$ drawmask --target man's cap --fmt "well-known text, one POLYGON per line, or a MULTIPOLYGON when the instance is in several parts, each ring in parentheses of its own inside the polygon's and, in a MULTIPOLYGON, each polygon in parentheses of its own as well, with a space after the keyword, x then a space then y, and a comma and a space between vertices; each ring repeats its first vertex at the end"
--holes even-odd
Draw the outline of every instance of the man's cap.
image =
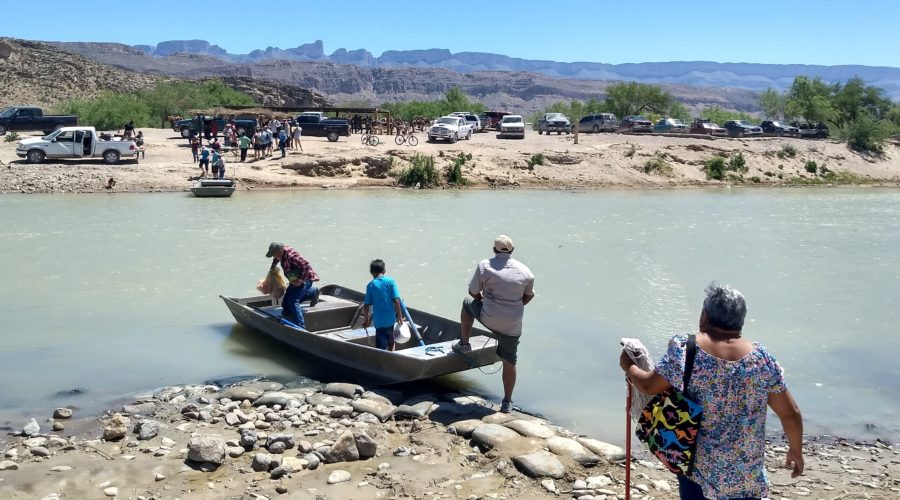
POLYGON ((495 238, 494 245, 494 249, 499 252, 503 252, 507 253, 511 252, 514 248, 511 238, 505 235, 500 235, 495 238))
POLYGON ((274 256, 274 254, 284 249, 284 244, 277 242, 271 242, 269 246, 268 251, 266 255, 267 258, 270 258, 274 256))

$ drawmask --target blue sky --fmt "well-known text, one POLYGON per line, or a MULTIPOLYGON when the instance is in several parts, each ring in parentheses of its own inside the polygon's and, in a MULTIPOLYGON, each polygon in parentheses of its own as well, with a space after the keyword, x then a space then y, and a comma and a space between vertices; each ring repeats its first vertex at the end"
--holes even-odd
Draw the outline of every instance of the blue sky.
POLYGON ((288 48, 320 39, 328 54, 341 47, 349 49, 366 48, 377 56, 386 50, 446 48, 453 52, 470 51, 489 52, 530 59, 618 63, 685 60, 736 62, 900 66, 900 40, 897 35, 900 1, 890 0, 778 0, 712 1, 677 0, 606 1, 556 0, 485 1, 451 0, 446 2, 393 0, 380 1, 259 1, 205 0, 132 2, 96 0, 76 4, 52 0, 39 3, 13 2, 3 5, 4 21, 0 36, 40 40, 120 42, 130 44, 151 44, 172 39, 205 39, 235 54, 269 46, 288 48))

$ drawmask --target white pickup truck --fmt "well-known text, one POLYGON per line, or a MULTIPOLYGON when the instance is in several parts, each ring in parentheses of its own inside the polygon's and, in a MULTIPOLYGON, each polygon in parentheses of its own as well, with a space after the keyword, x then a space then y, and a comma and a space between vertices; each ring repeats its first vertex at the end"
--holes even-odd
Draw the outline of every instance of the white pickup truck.
POLYGON ((16 148, 16 154, 21 158, 26 158, 29 163, 40 163, 47 159, 102 158, 106 164, 116 164, 123 158, 136 158, 137 147, 134 141, 128 140, 101 140, 94 127, 63 127, 43 137, 26 138, 20 141, 16 148))
POLYGON ((460 138, 471 139, 473 132, 473 128, 464 117, 456 116, 445 116, 437 119, 427 132, 429 143, 439 139, 445 139, 452 143, 457 142, 460 138))

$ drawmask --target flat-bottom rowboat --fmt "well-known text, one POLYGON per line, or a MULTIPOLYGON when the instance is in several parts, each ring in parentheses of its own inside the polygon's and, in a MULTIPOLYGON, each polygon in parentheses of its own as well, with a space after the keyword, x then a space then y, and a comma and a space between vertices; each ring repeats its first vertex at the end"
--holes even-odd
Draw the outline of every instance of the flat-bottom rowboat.
POLYGON ((281 319, 282 308, 267 295, 244 298, 221 297, 237 321, 249 328, 272 337, 312 356, 363 373, 374 382, 386 384, 406 382, 430 378, 492 364, 500 360, 496 354, 496 341, 488 331, 473 327, 470 342, 473 351, 461 354, 452 352, 451 346, 460 336, 460 323, 411 308, 408 311, 423 341, 421 346, 414 333, 409 341, 397 345, 395 351, 381 350, 375 347, 374 327, 362 328, 361 310, 364 299, 363 293, 333 284, 320 287, 320 300, 314 307, 303 304, 305 330, 281 319))
POLYGON ((192 193, 197 197, 230 197, 235 190, 236 185, 236 181, 232 179, 198 179, 191 189, 192 193))

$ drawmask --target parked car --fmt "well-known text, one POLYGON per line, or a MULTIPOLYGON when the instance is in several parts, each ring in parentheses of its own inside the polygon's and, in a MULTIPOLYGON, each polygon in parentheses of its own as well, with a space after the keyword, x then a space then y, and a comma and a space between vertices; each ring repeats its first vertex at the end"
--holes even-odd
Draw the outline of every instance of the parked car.
POLYGON ((433 142, 439 139, 447 140, 452 143, 457 142, 460 138, 471 139, 472 133, 472 126, 467 122, 465 118, 458 116, 445 116, 437 119, 427 132, 428 141, 433 142))
POLYGON ((482 125, 481 121, 478 116, 470 113, 463 116, 466 120, 472 127, 473 132, 478 132, 482 131, 482 125))
POLYGON ((799 132, 799 136, 803 138, 816 138, 823 139, 829 137, 830 132, 827 126, 823 123, 812 124, 808 123, 799 123, 801 124, 792 123, 792 125, 797 127, 799 132))
POLYGON ((501 120, 499 126, 499 138, 508 138, 506 137, 524 139, 525 133, 525 123, 523 117, 519 115, 506 115, 501 120))
POLYGON ((26 106, 14 106, 5 108, 0 114, 0 136, 5 135, 9 131, 41 131, 46 135, 57 129, 66 126, 76 126, 78 122, 77 116, 71 115, 44 115, 42 109, 38 107, 26 106))
POLYGON ((638 115, 627 115, 619 123, 619 132, 651 132, 653 128, 653 124, 649 120, 642 116, 638 115))
POLYGON ((761 135, 763 132, 761 127, 755 126, 749 122, 744 120, 731 120, 724 123, 724 127, 728 132, 729 135, 733 137, 756 136, 761 135))
MULTIPOLYGON (((173 122, 173 130, 185 138, 190 137, 191 133, 202 133, 202 129, 198 125, 198 119, 197 116, 180 120, 173 122)), ((258 121, 254 118, 237 118, 232 121, 235 125, 236 132, 239 136, 242 132, 247 135, 252 135, 258 126, 258 121)), ((225 118, 206 115, 203 119, 205 127, 215 121, 219 134, 223 132, 225 128, 226 122, 225 118)))
POLYGON ((63 127, 43 137, 36 137, 23 139, 17 144, 16 153, 20 158, 26 158, 29 163, 40 163, 47 159, 67 159, 100 158, 107 164, 116 164, 123 158, 136 158, 137 147, 135 142, 131 140, 102 140, 98 135, 94 127, 63 127))
POLYGON ((323 113, 311 113, 307 112, 299 115, 294 118, 296 125, 302 128, 302 134, 305 138, 306 136, 321 137, 327 137, 329 142, 337 142, 340 136, 350 137, 350 125, 348 120, 335 118, 326 118, 323 113))
POLYGON ((611 113, 602 113, 596 114, 588 115, 580 119, 577 126, 579 132, 584 133, 588 132, 593 133, 597 133, 603 131, 618 131, 619 123, 615 115, 611 113))
POLYGON ((760 127, 765 134, 773 134, 776 136, 794 136, 798 137, 801 135, 798 127, 791 126, 777 121, 770 121, 769 120, 761 122, 760 127))
POLYGON ((680 120, 672 118, 662 118, 653 126, 653 132, 658 133, 686 133, 689 131, 689 127, 680 120))
POLYGON ((503 111, 488 111, 484 113, 478 117, 482 120, 483 127, 487 128, 488 127, 494 128, 500 130, 499 126, 502 118, 510 114, 510 113, 503 111), (489 121, 489 123, 485 124, 486 121, 489 121), (485 120, 486 117, 489 120, 485 120))
POLYGON ((690 128, 690 133, 694 134, 698 134, 718 136, 724 136, 728 135, 728 130, 707 119, 695 118, 690 128))
POLYGON ((571 133, 571 125, 569 119, 561 113, 545 113, 538 123, 538 131, 539 135, 543 133, 551 134, 551 132, 555 132, 559 135, 564 132, 567 134, 571 133))

